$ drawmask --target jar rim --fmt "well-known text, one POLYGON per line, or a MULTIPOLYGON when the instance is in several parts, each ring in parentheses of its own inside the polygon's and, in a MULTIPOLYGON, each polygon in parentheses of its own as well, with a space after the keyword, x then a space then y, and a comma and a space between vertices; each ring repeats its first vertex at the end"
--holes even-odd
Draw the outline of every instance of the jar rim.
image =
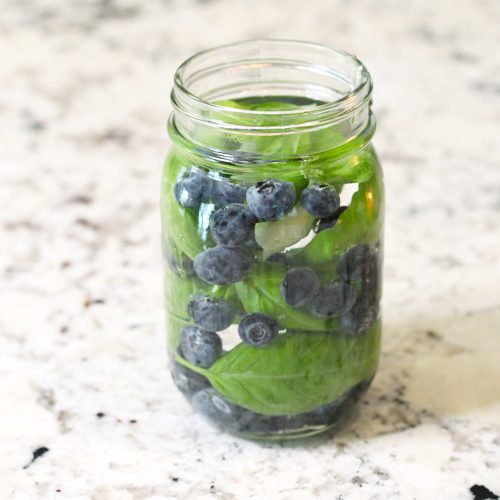
MULTIPOLYGON (((210 113, 215 113, 220 118, 214 121, 214 126, 221 126, 220 114, 255 118, 270 119, 283 116, 286 120, 278 127, 271 127, 261 124, 253 127, 245 126, 245 130, 293 129, 323 126, 345 118, 345 116, 370 103, 373 86, 371 76, 362 62, 353 54, 318 43, 288 39, 251 39, 223 45, 198 52, 184 61, 178 68, 174 77, 174 86, 171 96, 174 109, 194 119, 210 123, 210 113), (189 78, 200 74, 200 69, 195 66, 232 50, 255 51, 257 56, 249 61, 267 61, 272 64, 278 61, 309 64, 310 70, 337 78, 342 78, 343 82, 351 87, 347 92, 335 99, 285 110, 279 109, 261 110, 243 109, 215 102, 191 89, 189 78), (319 65, 311 62, 284 57, 276 60, 271 56, 277 50, 303 50, 319 56, 326 61, 331 61, 331 65, 319 65), (334 61, 341 61, 349 66, 357 81, 348 81, 335 66, 334 61)), ((215 71, 225 66, 220 64, 215 66, 208 66, 204 71, 215 71)), ((227 128, 240 128, 229 120, 227 128)), ((226 62, 227 67, 239 61, 226 62)))

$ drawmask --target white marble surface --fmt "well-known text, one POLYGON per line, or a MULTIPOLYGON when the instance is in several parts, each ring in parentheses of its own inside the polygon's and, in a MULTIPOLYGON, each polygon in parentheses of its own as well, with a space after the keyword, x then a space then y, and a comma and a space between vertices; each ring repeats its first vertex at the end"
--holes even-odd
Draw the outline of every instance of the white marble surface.
POLYGON ((299 0, 126 1, 0 0, 0 355, 0 499, 149 500, 184 499, 439 499, 470 500, 470 486, 481 483, 500 495, 500 51, 500 6, 496 0, 433 1, 299 0), (366 63, 376 81, 375 104, 379 125, 376 141, 386 172, 388 198, 385 288, 385 342, 380 372, 362 404, 362 415, 339 435, 290 446, 247 442, 219 433, 197 418, 174 388, 165 369, 158 206, 160 166, 168 145, 164 126, 169 108, 168 96, 174 67, 197 50, 225 42, 259 36, 310 39, 353 51, 366 63), (50 450, 25 469, 34 450, 42 446, 50 450))

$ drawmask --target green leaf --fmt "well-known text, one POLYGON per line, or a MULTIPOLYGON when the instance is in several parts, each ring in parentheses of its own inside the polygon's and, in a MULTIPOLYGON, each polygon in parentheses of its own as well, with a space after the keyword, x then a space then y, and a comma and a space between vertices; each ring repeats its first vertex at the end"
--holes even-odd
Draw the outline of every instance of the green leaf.
POLYGON ((263 253, 262 258, 265 260, 274 253, 279 252, 295 244, 308 235, 313 225, 315 219, 300 205, 296 205, 293 210, 284 217, 276 221, 268 222, 260 222, 255 225, 255 238, 257 242, 263 249, 263 253))
POLYGON ((167 343, 168 349, 170 353, 175 353, 179 345, 180 341, 180 330, 185 326, 186 326, 192 323, 190 321, 183 318, 180 318, 171 314, 167 314, 165 319, 166 323, 167 343))
POLYGON ((275 342, 265 349, 256 349, 246 344, 242 343, 223 356, 208 369, 201 369, 193 366, 179 357, 178 361, 206 376, 214 387, 227 399, 231 402, 258 413, 268 415, 284 415, 306 412, 336 399, 356 384, 371 377, 377 369, 380 346, 380 325, 378 321, 363 337, 344 337, 334 334, 299 332, 279 336, 275 342))
POLYGON ((298 161, 287 161, 285 169, 283 163, 256 164, 249 168, 242 167, 241 170, 234 171, 230 176, 233 182, 242 182, 248 184, 254 184, 254 183, 271 179, 277 179, 283 181, 288 181, 294 183, 298 200, 302 191, 309 183, 303 170, 303 163, 298 161))
POLYGON ((299 105, 283 100, 274 99, 264 100, 262 98, 254 99, 248 98, 246 99, 237 101, 233 100, 223 100, 217 101, 218 105, 236 109, 243 109, 257 111, 280 111, 296 109, 299 105))
POLYGON ((166 269, 165 271, 164 282, 165 307, 167 312, 185 320, 189 320, 189 316, 187 310, 187 303, 192 295, 198 293, 209 293, 211 287, 194 276, 190 277, 182 277, 166 269))
POLYGON ((372 177, 374 172, 374 159, 370 151, 364 150, 340 159, 332 158, 327 154, 317 160, 312 161, 307 164, 304 171, 307 177, 322 184, 364 183, 372 177))
POLYGON ((266 98, 246 98, 235 101, 229 100, 216 103, 232 109, 226 110, 218 110, 210 114, 210 118, 221 121, 227 121, 241 126, 254 127, 275 127, 274 131, 256 135, 239 137, 235 135, 236 141, 241 143, 243 148, 247 151, 264 155, 271 155, 279 153, 283 157, 289 155, 303 155, 310 154, 312 150, 316 152, 330 150, 332 145, 345 142, 345 137, 341 127, 337 124, 315 128, 311 131, 304 128, 292 131, 287 130, 287 126, 302 123, 308 111, 315 108, 319 103, 302 98, 278 97, 274 96, 266 98), (247 110, 253 113, 244 113, 237 110, 247 110), (298 109, 299 113, 287 113, 298 109), (302 107, 306 105, 307 110, 302 107))
POLYGON ((383 224, 384 193, 381 173, 377 164, 377 171, 368 182, 360 185, 358 190, 353 196, 349 207, 342 214, 334 227, 321 232, 297 254, 307 263, 319 263, 333 260, 351 246, 367 243, 375 243, 380 241, 383 224))
POLYGON ((180 329, 189 323, 190 319, 187 312, 187 302, 190 296, 197 291, 198 287, 194 279, 190 278, 182 277, 170 271, 165 264, 163 286, 164 284, 164 302, 166 314, 166 322, 168 337, 168 348, 174 352, 179 343, 180 329))
POLYGON ((241 315, 244 314, 244 310, 237 293, 235 284, 225 285, 209 285, 205 284, 207 288, 200 293, 204 293, 213 297, 223 299, 230 303, 233 307, 236 315, 232 323, 237 323, 241 315))
MULTIPOLYGON (((274 134, 260 134, 248 135, 215 128, 199 127, 195 132, 194 141, 201 145, 222 151, 226 150, 228 144, 232 144, 234 149, 246 153, 263 155, 292 154, 296 152, 299 140, 299 134, 287 136, 278 133, 274 134)), ((283 122, 283 117, 280 113, 272 114, 261 114, 270 111, 284 111, 297 109, 299 105, 288 102, 275 100, 255 102, 248 100, 235 101, 231 100, 223 100, 216 103, 229 109, 218 109, 207 114, 206 118, 213 121, 222 123, 227 122, 242 127, 280 126, 283 122), (255 113, 244 113, 237 110, 255 111, 255 113)))
POLYGON ((334 318, 320 318, 310 314, 306 308, 295 308, 285 303, 280 291, 280 285, 284 276, 282 269, 271 265, 262 265, 258 269, 256 265, 252 272, 245 280, 235 284, 238 295, 244 308, 247 313, 259 312, 274 317, 282 328, 316 331, 330 331, 339 321, 334 318))

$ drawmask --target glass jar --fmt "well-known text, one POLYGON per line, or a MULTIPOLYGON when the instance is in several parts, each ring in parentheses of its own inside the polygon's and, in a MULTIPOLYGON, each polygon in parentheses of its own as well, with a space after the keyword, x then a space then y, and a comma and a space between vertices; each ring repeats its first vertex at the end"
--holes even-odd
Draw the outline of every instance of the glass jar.
POLYGON ((370 142, 376 128, 371 106, 372 81, 365 67, 354 56, 319 45, 295 41, 259 40, 234 44, 199 53, 182 64, 176 73, 172 94, 173 112, 167 127, 174 146, 165 163, 162 184, 162 229, 169 356, 172 378, 197 411, 227 431, 247 437, 263 439, 301 437, 322 432, 337 424, 371 383, 378 364, 381 330, 380 310, 384 189, 380 164, 370 142))

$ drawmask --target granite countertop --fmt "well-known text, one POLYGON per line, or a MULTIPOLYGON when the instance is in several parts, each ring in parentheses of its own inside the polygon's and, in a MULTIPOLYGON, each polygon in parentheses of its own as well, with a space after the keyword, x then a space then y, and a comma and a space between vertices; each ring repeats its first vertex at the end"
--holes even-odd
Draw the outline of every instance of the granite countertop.
POLYGON ((472 500, 471 486, 480 484, 500 495, 500 142, 498 138, 500 115, 500 6, 495 0, 369 1, 316 0, 308 10, 300 0, 123 1, 3 0, 0 4, 0 200, 0 382, 0 499, 149 500, 186 499, 420 499, 472 500), (174 388, 167 373, 163 324, 158 200, 161 163, 169 144, 165 131, 173 69, 185 58, 200 49, 240 39, 271 36, 315 40, 354 52, 368 65, 375 82, 374 107, 378 117, 376 144, 386 171, 387 197, 384 348, 379 373, 361 405, 362 413, 336 436, 292 444, 257 444, 222 434, 198 418, 174 388))

